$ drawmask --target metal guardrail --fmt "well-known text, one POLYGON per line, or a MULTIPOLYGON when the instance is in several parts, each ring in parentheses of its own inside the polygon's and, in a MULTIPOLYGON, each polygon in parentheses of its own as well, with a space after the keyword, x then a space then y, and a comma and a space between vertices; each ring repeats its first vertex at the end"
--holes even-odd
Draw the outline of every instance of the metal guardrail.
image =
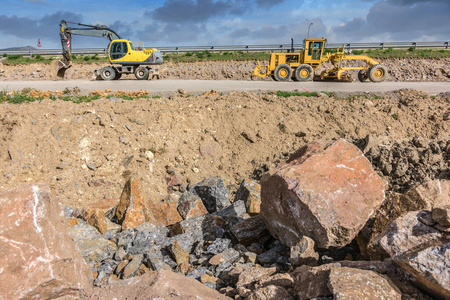
MULTIPOLYGON (((183 46, 155 47, 162 52, 169 53, 178 53, 203 51, 218 52, 224 52, 243 51, 247 52, 266 51, 286 51, 292 48, 290 44, 280 44, 278 45, 240 45, 218 46, 183 46)), ((449 49, 449 41, 443 41, 441 42, 391 42, 369 43, 327 43, 326 48, 328 49, 332 49, 343 46, 344 44, 347 51, 356 50, 375 49, 398 48, 408 48, 413 47, 414 49, 421 48, 436 48, 449 49)), ((61 55, 62 53, 61 49, 35 49, 31 50, 20 50, 4 51, 0 50, 0 56, 5 54, 10 55, 40 55, 44 56, 61 55)), ((106 54, 107 50, 106 48, 82 48, 76 49, 72 49, 72 54, 81 55, 106 54)), ((303 49, 303 44, 294 44, 294 49, 303 49)))

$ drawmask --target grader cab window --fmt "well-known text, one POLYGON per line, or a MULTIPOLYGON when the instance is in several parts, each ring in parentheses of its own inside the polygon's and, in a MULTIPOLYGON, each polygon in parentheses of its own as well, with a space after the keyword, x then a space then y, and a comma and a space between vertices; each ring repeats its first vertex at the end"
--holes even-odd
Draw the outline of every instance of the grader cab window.
POLYGON ((114 42, 111 48, 111 59, 114 60, 119 59, 123 57, 127 54, 128 50, 127 43, 125 42, 114 42))
POLYGON ((322 47, 323 42, 312 42, 309 44, 308 55, 313 57, 311 58, 314 60, 320 60, 321 55, 322 47))

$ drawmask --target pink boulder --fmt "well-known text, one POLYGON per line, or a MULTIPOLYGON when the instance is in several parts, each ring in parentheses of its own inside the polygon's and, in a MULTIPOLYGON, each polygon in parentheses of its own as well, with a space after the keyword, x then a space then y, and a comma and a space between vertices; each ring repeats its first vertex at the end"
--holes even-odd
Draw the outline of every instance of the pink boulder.
POLYGON ((355 237, 370 217, 374 215, 385 199, 385 184, 373 169, 371 164, 356 146, 341 139, 331 143, 326 143, 322 141, 311 143, 297 151, 290 160, 264 175, 261 181, 261 214, 269 231, 285 245, 292 246, 299 242, 304 235, 313 239, 319 248, 326 248, 341 247, 350 243, 355 237))
POLYGON ((81 298, 90 287, 89 282, 90 272, 74 242, 69 235, 62 208, 52 196, 49 185, 44 184, 29 184, 0 193, 0 272, 1 276, 0 285, 0 299, 51 299, 61 297, 72 297, 81 298))

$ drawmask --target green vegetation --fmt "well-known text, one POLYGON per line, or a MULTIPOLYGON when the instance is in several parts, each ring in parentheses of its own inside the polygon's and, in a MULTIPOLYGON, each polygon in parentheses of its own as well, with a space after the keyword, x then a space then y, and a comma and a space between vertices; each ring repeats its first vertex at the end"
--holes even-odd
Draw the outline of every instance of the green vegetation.
POLYGON ((282 97, 300 96, 310 97, 317 96, 317 92, 291 92, 281 91, 277 91, 276 94, 277 96, 282 97))
POLYGON ((42 100, 45 97, 41 96, 33 96, 29 94, 20 92, 18 91, 14 92, 5 90, 1 91, 0 92, 0 103, 9 103, 16 104, 25 103, 42 100))
MULTIPOLYGON (((163 57, 165 61, 182 62, 209 61, 220 61, 233 60, 237 61, 244 60, 268 60, 270 57, 270 52, 246 52, 241 50, 237 51, 213 52, 207 50, 200 52, 170 53, 165 53, 163 57)), ((450 57, 450 50, 442 49, 417 49, 411 47, 407 49, 395 49, 391 48, 383 49, 352 50, 353 55, 367 55, 376 58, 407 58, 411 57, 424 58, 429 58, 450 57)), ((42 63, 49 64, 51 61, 59 58, 36 55, 28 56, 3 54, 3 64, 8 65, 12 65, 36 63, 42 63)), ((104 63, 108 62, 106 55, 72 55, 73 63, 104 63)), ((325 53, 336 53, 336 49, 325 49, 325 53)))

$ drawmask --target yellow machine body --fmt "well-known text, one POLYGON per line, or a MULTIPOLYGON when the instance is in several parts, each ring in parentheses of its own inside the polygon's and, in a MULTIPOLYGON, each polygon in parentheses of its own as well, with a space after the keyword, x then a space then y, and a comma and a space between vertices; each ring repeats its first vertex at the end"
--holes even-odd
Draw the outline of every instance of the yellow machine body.
POLYGON ((107 53, 108 59, 112 64, 131 65, 149 65, 158 64, 162 63, 162 56, 160 52, 156 49, 152 48, 146 49, 142 42, 137 43, 137 47, 135 47, 131 41, 124 39, 118 39, 110 42, 107 53))
POLYGON ((259 62, 253 72, 253 75, 263 77, 271 75, 276 81, 286 81, 292 78, 298 81, 305 81, 312 80, 314 75, 314 71, 325 62, 330 61, 333 65, 333 69, 321 71, 320 79, 334 79, 343 80, 343 73, 352 70, 360 70, 358 77, 361 82, 369 79, 376 82, 383 81, 387 74, 387 68, 378 61, 367 56, 363 55, 354 55, 346 54, 343 46, 341 50, 338 47, 336 53, 324 53, 325 47, 327 39, 321 39, 304 39, 304 50, 297 52, 286 52, 271 53, 269 65, 260 65, 259 62), (348 67, 342 66, 342 61, 351 61, 349 60, 366 62, 364 64, 354 67, 348 67))

